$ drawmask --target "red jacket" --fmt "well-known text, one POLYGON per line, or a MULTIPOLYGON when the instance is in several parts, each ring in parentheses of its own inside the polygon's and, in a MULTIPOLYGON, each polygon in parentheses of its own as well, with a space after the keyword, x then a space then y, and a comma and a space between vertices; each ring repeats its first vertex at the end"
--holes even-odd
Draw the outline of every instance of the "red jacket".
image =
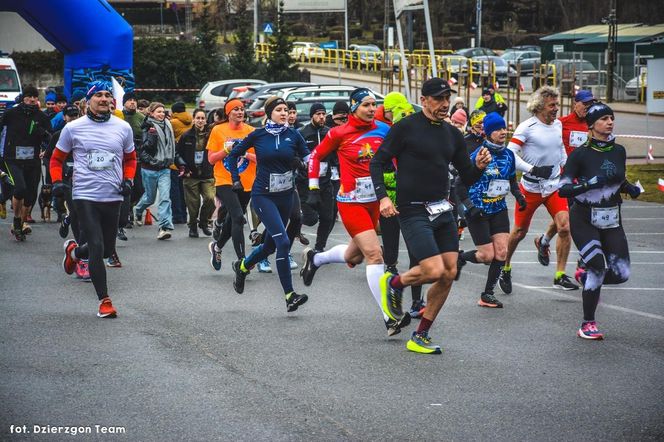
POLYGON ((309 182, 312 187, 318 185, 320 161, 336 150, 339 159, 340 179, 340 187, 338 201, 355 202, 354 192, 356 185, 356 179, 370 177, 369 165, 371 160, 383 141, 389 129, 388 125, 374 120, 369 123, 362 121, 351 114, 346 124, 332 128, 318 146, 313 150, 309 162, 309 182))
POLYGON ((585 120, 586 119, 580 119, 574 111, 567 115, 559 118, 562 124, 562 131, 563 143, 568 157, 572 151, 577 147, 584 144, 587 139, 589 129, 585 120))

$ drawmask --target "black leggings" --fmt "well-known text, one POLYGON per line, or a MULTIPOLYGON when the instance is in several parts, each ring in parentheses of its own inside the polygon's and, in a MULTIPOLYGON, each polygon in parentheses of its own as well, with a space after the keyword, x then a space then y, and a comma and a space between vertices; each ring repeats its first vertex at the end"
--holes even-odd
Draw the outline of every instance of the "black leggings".
MULTIPOLYGON (((400 230, 400 224, 397 216, 387 217, 380 216, 381 235, 383 243, 383 258, 386 265, 389 266, 396 265, 398 261, 400 230)), ((411 293, 413 302, 421 299, 422 285, 411 285, 411 293)), ((419 264, 419 263, 410 252, 408 249, 409 259, 409 268, 411 268, 419 264)))
POLYGON ((108 292, 106 276, 106 270, 103 259, 109 257, 115 249, 116 236, 121 202, 99 202, 84 200, 74 200, 73 202, 79 217, 81 231, 87 242, 75 249, 75 256, 79 259, 88 259, 90 276, 99 300, 108 296, 108 292))
POLYGON ((237 258, 241 259, 245 257, 245 242, 243 234, 243 227, 245 223, 245 215, 247 206, 251 197, 251 192, 242 191, 238 192, 233 191, 230 185, 216 186, 216 195, 221 201, 226 210, 221 232, 217 243, 217 247, 220 251, 231 237, 237 258))
POLYGON ((593 322, 602 284, 619 284, 627 281, 630 275, 630 260, 627 239, 621 221, 618 227, 607 229, 599 229, 591 224, 591 208, 580 204, 576 202, 570 209, 570 227, 573 240, 586 267, 586 278, 582 294, 583 300, 584 320, 593 322))
POLYGON ((75 239, 78 244, 85 244, 85 238, 81 232, 78 214, 76 207, 73 202, 72 199, 71 178, 64 178, 64 180, 69 186, 65 190, 65 200, 67 205, 69 220, 70 228, 73 235, 75 239))
POLYGON ((8 173, 13 181, 13 197, 19 200, 23 200, 25 206, 33 206, 37 198, 41 175, 41 165, 40 160, 17 160, 13 161, 7 160, 5 166, 8 173))

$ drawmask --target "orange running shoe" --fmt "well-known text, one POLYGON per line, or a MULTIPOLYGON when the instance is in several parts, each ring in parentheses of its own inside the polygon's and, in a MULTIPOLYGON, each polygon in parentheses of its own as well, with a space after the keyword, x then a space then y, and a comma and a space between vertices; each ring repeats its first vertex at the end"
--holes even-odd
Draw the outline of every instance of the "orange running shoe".
POLYGON ((101 300, 99 308, 97 315, 100 318, 114 318, 117 316, 117 312, 113 306, 111 301, 109 297, 106 297, 101 300))

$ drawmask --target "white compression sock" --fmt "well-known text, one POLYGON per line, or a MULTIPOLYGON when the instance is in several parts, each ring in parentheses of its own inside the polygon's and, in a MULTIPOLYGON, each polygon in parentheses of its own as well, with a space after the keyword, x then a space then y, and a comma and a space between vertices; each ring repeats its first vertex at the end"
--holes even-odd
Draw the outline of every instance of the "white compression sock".
POLYGON ((390 318, 383 312, 382 308, 382 304, 380 284, 380 279, 385 272, 384 264, 367 264, 366 267, 366 276, 368 284, 373 296, 375 299, 383 316, 386 321, 390 318))
POLYGON ((545 234, 543 234, 541 238, 541 244, 542 246, 546 246, 550 244, 550 242, 551 238, 550 238, 545 234))
POLYGON ((349 245, 337 245, 327 251, 315 254, 313 260, 315 266, 319 267, 325 264, 336 263, 345 263, 344 255, 349 245))

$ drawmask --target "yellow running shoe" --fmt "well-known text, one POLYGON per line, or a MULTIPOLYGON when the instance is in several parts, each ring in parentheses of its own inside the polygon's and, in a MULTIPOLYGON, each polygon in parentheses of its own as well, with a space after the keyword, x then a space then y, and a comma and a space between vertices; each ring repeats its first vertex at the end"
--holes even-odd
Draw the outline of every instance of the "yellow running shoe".
POLYGON ((427 354, 441 354, 442 352, 440 346, 431 343, 431 340, 427 332, 418 333, 413 331, 411 339, 407 342, 406 346, 408 350, 418 353, 427 354))

